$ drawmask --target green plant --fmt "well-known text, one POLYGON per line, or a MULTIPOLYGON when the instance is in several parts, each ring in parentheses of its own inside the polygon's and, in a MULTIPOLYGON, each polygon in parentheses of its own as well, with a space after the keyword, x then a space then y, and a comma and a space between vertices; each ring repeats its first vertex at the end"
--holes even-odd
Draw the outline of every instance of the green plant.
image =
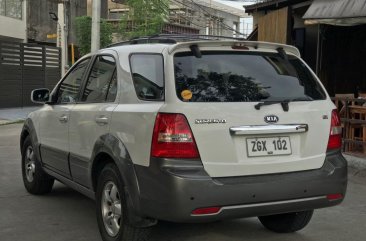
MULTIPOLYGON (((91 32, 92 18, 88 16, 80 16, 82 17, 77 17, 75 20, 76 32, 77 44, 79 48, 81 54, 84 55, 90 52, 91 48, 91 32)), ((101 19, 100 28, 100 47, 102 48, 112 43, 112 25, 103 19, 101 19)))
POLYGON ((167 22, 167 18, 169 10, 169 0, 128 0, 126 2, 130 9, 128 13, 122 17, 120 25, 120 33, 123 38, 131 38, 150 35, 157 34, 161 33, 164 23, 167 22))

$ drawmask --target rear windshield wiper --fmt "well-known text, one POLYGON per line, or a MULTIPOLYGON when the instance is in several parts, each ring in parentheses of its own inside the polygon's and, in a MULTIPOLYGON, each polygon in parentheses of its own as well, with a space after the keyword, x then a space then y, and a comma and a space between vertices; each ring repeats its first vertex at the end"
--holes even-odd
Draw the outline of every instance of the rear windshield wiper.
POLYGON ((263 106, 277 104, 281 104, 282 107, 285 112, 287 112, 289 109, 289 102, 304 101, 312 101, 314 100, 310 97, 296 97, 298 98, 287 99, 279 101, 266 101, 260 102, 254 106, 256 110, 261 110, 259 109, 263 106))
POLYGON ((287 104, 291 101, 289 100, 284 100, 280 101, 268 101, 260 102, 254 106, 256 110, 261 110, 259 109, 263 106, 277 104, 281 104, 282 107, 285 112, 287 112, 289 109, 289 105, 287 104))

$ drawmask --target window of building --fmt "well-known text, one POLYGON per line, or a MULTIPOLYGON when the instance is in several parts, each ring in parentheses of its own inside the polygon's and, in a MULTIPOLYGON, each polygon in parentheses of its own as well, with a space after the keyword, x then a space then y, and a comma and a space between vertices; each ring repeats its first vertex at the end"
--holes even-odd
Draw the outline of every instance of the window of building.
POLYGON ((5 0, 0 0, 0 15, 5 16, 5 0))
POLYGON ((19 19, 22 19, 23 11, 22 6, 23 8, 23 0, 0 0, 0 15, 2 15, 8 17, 19 19))

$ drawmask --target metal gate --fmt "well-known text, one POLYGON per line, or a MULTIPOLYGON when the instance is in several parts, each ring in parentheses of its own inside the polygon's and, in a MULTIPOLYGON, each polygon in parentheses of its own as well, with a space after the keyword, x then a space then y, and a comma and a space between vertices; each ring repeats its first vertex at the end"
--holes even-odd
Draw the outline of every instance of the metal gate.
POLYGON ((31 90, 38 88, 48 88, 51 90, 59 80, 61 76, 60 57, 60 48, 53 47, 34 44, 29 44, 8 42, 0 41, 0 108, 21 107, 34 105, 30 99, 31 90))

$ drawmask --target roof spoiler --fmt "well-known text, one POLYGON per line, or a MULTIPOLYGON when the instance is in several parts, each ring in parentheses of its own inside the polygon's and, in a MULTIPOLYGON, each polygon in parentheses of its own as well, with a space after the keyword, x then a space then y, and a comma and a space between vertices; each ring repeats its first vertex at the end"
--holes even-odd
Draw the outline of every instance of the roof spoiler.
POLYGON ((177 50, 178 49, 186 48, 190 49, 190 46, 195 45, 199 48, 206 47, 220 47, 238 45, 238 44, 243 45, 247 47, 251 47, 256 49, 261 48, 270 49, 276 51, 280 48, 282 48, 284 52, 288 54, 292 54, 298 57, 302 57, 299 51, 296 47, 288 45, 267 42, 253 41, 240 41, 236 40, 230 41, 224 41, 220 40, 216 41, 214 40, 204 41, 200 40, 202 41, 194 41, 178 43, 168 47, 168 50, 170 54, 177 50))

